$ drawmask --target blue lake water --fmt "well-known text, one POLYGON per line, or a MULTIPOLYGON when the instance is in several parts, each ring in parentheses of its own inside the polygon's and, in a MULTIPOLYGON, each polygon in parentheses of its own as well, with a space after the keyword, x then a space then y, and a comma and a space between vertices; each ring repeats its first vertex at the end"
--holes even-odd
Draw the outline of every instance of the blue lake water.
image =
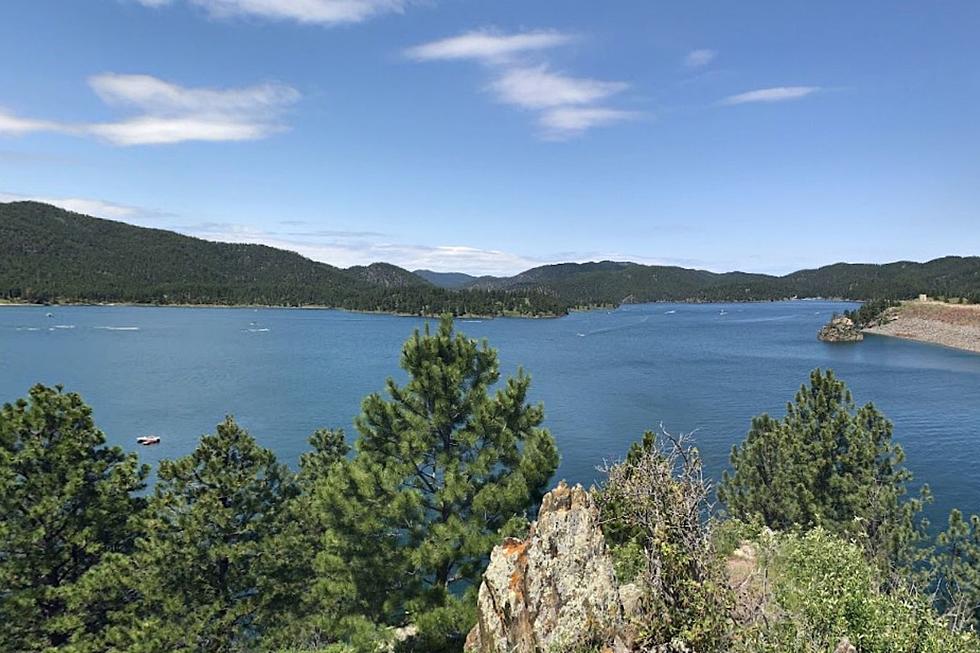
MULTIPOLYGON (((532 398, 545 404, 546 424, 556 438, 563 459, 557 476, 587 484, 596 479, 596 464, 623 456, 630 443, 660 424, 672 432, 693 431, 711 476, 720 477, 732 445, 743 439, 752 416, 764 411, 779 415, 812 368, 832 368, 849 384, 858 402, 872 401, 891 419, 917 481, 929 482, 937 498, 929 517, 943 522, 950 506, 980 513, 980 355, 873 335, 857 345, 827 345, 814 338, 819 327, 848 304, 810 301, 776 303, 689 305, 654 304, 626 306, 617 310, 576 313, 562 319, 459 321, 457 326, 468 335, 487 339, 499 350, 505 374, 523 365, 532 376, 532 398)), ((227 414, 233 414, 258 440, 292 465, 306 448, 308 435, 317 427, 345 427, 350 435, 362 396, 382 389, 385 377, 403 378, 397 364, 401 344, 424 320, 323 310, 106 307, 0 307, 0 401, 12 401, 35 383, 60 384, 83 395, 110 442, 138 452, 147 463, 185 454, 227 414), (152 448, 137 448, 136 435, 161 434, 164 442, 152 448)))

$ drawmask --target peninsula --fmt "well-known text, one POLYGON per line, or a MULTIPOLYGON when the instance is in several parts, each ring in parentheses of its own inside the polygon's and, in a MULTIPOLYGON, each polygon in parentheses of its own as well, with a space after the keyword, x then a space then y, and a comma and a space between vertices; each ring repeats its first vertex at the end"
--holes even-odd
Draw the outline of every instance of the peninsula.
POLYGON ((863 331, 867 333, 890 336, 937 344, 973 352, 980 353, 980 305, 954 304, 932 300, 903 301, 900 306, 888 309, 878 325, 866 327, 863 331))

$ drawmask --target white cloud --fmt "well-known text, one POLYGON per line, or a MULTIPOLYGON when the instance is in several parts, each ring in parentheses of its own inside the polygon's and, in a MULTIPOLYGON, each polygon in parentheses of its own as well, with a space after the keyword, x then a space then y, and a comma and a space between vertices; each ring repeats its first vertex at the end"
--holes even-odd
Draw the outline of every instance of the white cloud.
POLYGON ((40 131, 48 131, 55 130, 59 127, 54 123, 44 121, 21 118, 14 115, 0 108, 0 135, 6 134, 17 135, 40 131))
MULTIPOLYGON (((252 16, 275 20, 291 20, 299 23, 329 25, 361 22, 381 14, 404 11, 406 0, 184 0, 189 3, 201 7, 214 17, 223 18, 242 16, 252 16)), ((178 0, 136 0, 141 4, 154 8, 172 4, 178 0)))
POLYGON ((282 234, 244 225, 214 223, 178 228, 182 233, 217 241, 261 244, 296 252, 311 259, 343 268, 383 261, 411 270, 423 268, 438 271, 463 271, 476 275, 501 275, 512 274, 541 264, 541 261, 502 251, 459 245, 424 245, 396 242, 380 235, 323 231, 330 236, 310 236, 299 239, 282 234))
POLYGON ((716 51, 709 49, 696 49, 687 54, 684 61, 686 66, 693 68, 703 67, 713 61, 717 55, 716 51))
POLYGON ((502 102, 527 108, 536 109, 569 105, 577 105, 593 103, 626 89, 628 85, 624 83, 583 78, 576 78, 550 72, 545 65, 531 68, 516 68, 505 71, 500 77, 491 84, 491 88, 502 102))
POLYGON ((736 105, 748 103, 788 101, 805 97, 820 90, 820 87, 810 86, 791 86, 789 87, 775 87, 755 90, 727 97, 720 103, 724 105, 736 105))
POLYGON ((116 220, 125 220, 132 222, 138 219, 163 216, 162 213, 140 207, 88 198, 68 197, 50 197, 12 193, 0 192, 0 202, 34 201, 53 205, 71 211, 93 216, 116 220))
POLYGON ((593 127, 619 122, 635 115, 631 112, 594 105, 626 89, 630 86, 623 82, 579 77, 553 72, 533 54, 573 42, 573 36, 552 30, 540 30, 509 34, 483 29, 405 49, 405 56, 418 61, 449 60, 471 60, 485 64, 494 76, 486 87, 499 102, 538 112, 538 122, 545 129, 544 137, 551 140, 575 136, 593 127))
POLYGON ((247 114, 255 115, 274 110, 299 99, 299 93, 291 87, 271 83, 236 89, 187 88, 147 75, 131 75, 107 73, 89 78, 89 85, 103 101, 109 104, 134 106, 150 113, 161 115, 180 115, 190 113, 247 114))
POLYGON ((87 127, 88 132, 121 146, 160 144, 170 144, 189 141, 241 141, 259 139, 283 128, 272 125, 242 122, 231 119, 212 119, 192 117, 184 118, 171 118, 148 116, 113 123, 95 124, 87 127))
POLYGON ((148 75, 125 75, 108 73, 89 78, 89 86, 107 105, 136 109, 141 115, 113 122, 76 124, 24 119, 0 111, 0 133, 21 134, 36 131, 45 131, 97 136, 118 145, 164 144, 188 141, 238 141, 259 139, 285 129, 279 118, 287 107, 299 100, 300 93, 287 85, 269 83, 241 88, 224 89, 183 87, 148 75))
POLYGON ((553 48, 572 42, 573 36, 551 30, 539 30, 507 35, 490 30, 476 30, 456 36, 427 43, 407 49, 404 53, 410 58, 421 61, 444 60, 473 60, 492 62, 510 59, 516 55, 553 48))
POLYGON ((299 100, 300 94, 291 87, 270 83, 235 89, 189 88, 170 83, 148 75, 122 75, 110 73, 91 77, 88 84, 106 104, 135 107, 145 115, 119 122, 89 125, 87 131, 120 145, 175 143, 185 141, 235 141, 260 139, 283 128, 277 119, 285 108, 299 100))
POLYGON ((540 123, 543 128, 546 137, 553 140, 560 140, 578 135, 585 131, 594 127, 608 125, 637 118, 639 113, 603 107, 590 107, 560 107, 548 110, 540 116, 540 123))

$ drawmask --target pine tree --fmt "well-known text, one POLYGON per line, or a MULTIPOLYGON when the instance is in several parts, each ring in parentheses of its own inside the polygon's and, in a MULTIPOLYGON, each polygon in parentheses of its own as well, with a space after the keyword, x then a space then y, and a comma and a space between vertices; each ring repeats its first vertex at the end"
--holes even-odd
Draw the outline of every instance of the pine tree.
POLYGON ((938 536, 936 549, 931 560, 931 565, 937 577, 936 596, 939 608, 943 611, 955 630, 973 630, 980 633, 980 516, 973 515, 967 520, 959 510, 954 509, 949 516, 947 529, 938 536))
POLYGON ((892 424, 870 403, 856 409, 849 389, 831 372, 812 371, 809 386, 802 386, 781 421, 764 414, 755 418, 744 444, 733 447, 731 456, 732 474, 725 473, 717 495, 732 516, 747 521, 755 521, 781 531, 795 526, 810 527, 821 526, 835 533, 860 538, 869 556, 882 562, 909 565, 918 554, 916 544, 923 535, 922 523, 916 522, 924 501, 929 499, 927 487, 921 498, 906 497, 911 474, 903 465, 904 454, 900 446, 892 442, 892 424))
POLYGON ((26 651, 56 649, 81 641, 105 628, 108 613, 117 607, 107 600, 77 601, 77 596, 85 579, 109 554, 130 552, 138 527, 137 517, 144 502, 133 494, 143 488, 148 468, 139 465, 137 456, 106 445, 104 434, 95 427, 90 409, 77 394, 39 385, 32 388, 28 397, 0 409, 0 651, 26 651))
POLYGON ((229 417, 210 435, 204 436, 195 451, 185 458, 161 462, 154 494, 150 502, 146 532, 129 567, 132 580, 143 596, 116 646, 123 650, 157 652, 217 652, 255 649, 269 633, 287 620, 297 589, 290 567, 289 541, 282 537, 288 515, 286 507, 296 493, 295 480, 270 450, 262 448, 229 417))
POLYGON ((281 645, 317 649, 323 645, 343 638, 346 627, 343 621, 350 611, 339 609, 336 604, 327 605, 320 600, 316 587, 322 580, 317 580, 316 559, 327 531, 329 516, 318 509, 316 491, 342 464, 350 450, 342 430, 319 429, 308 439, 312 449, 300 456, 299 472, 296 477, 299 493, 288 503, 286 524, 280 536, 282 543, 283 569, 289 576, 286 582, 297 588, 288 615, 282 615, 271 640, 281 645))
POLYGON ((330 528, 318 564, 325 594, 343 598, 345 609, 381 623, 401 624, 410 621, 425 629, 426 623, 449 632, 450 640, 465 633, 467 626, 466 603, 457 599, 460 591, 477 586, 489 552, 499 541, 501 532, 526 519, 526 510, 539 499, 559 460, 551 434, 541 428, 543 409, 526 403, 530 378, 520 371, 492 395, 489 390, 500 378, 497 352, 454 331, 452 320, 446 317, 435 333, 417 331, 404 345, 400 364, 410 378, 403 387, 388 379, 388 400, 375 393, 366 398, 356 424, 359 432, 354 459, 337 467, 318 492, 322 512, 330 515, 330 528))

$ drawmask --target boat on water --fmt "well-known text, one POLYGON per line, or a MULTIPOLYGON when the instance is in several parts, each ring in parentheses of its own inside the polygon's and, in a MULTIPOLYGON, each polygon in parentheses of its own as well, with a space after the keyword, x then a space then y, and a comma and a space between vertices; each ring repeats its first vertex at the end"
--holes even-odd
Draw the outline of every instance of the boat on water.
POLYGON ((146 436, 141 436, 136 439, 137 443, 141 445, 146 446, 158 444, 161 440, 160 436, 148 435, 146 436))

